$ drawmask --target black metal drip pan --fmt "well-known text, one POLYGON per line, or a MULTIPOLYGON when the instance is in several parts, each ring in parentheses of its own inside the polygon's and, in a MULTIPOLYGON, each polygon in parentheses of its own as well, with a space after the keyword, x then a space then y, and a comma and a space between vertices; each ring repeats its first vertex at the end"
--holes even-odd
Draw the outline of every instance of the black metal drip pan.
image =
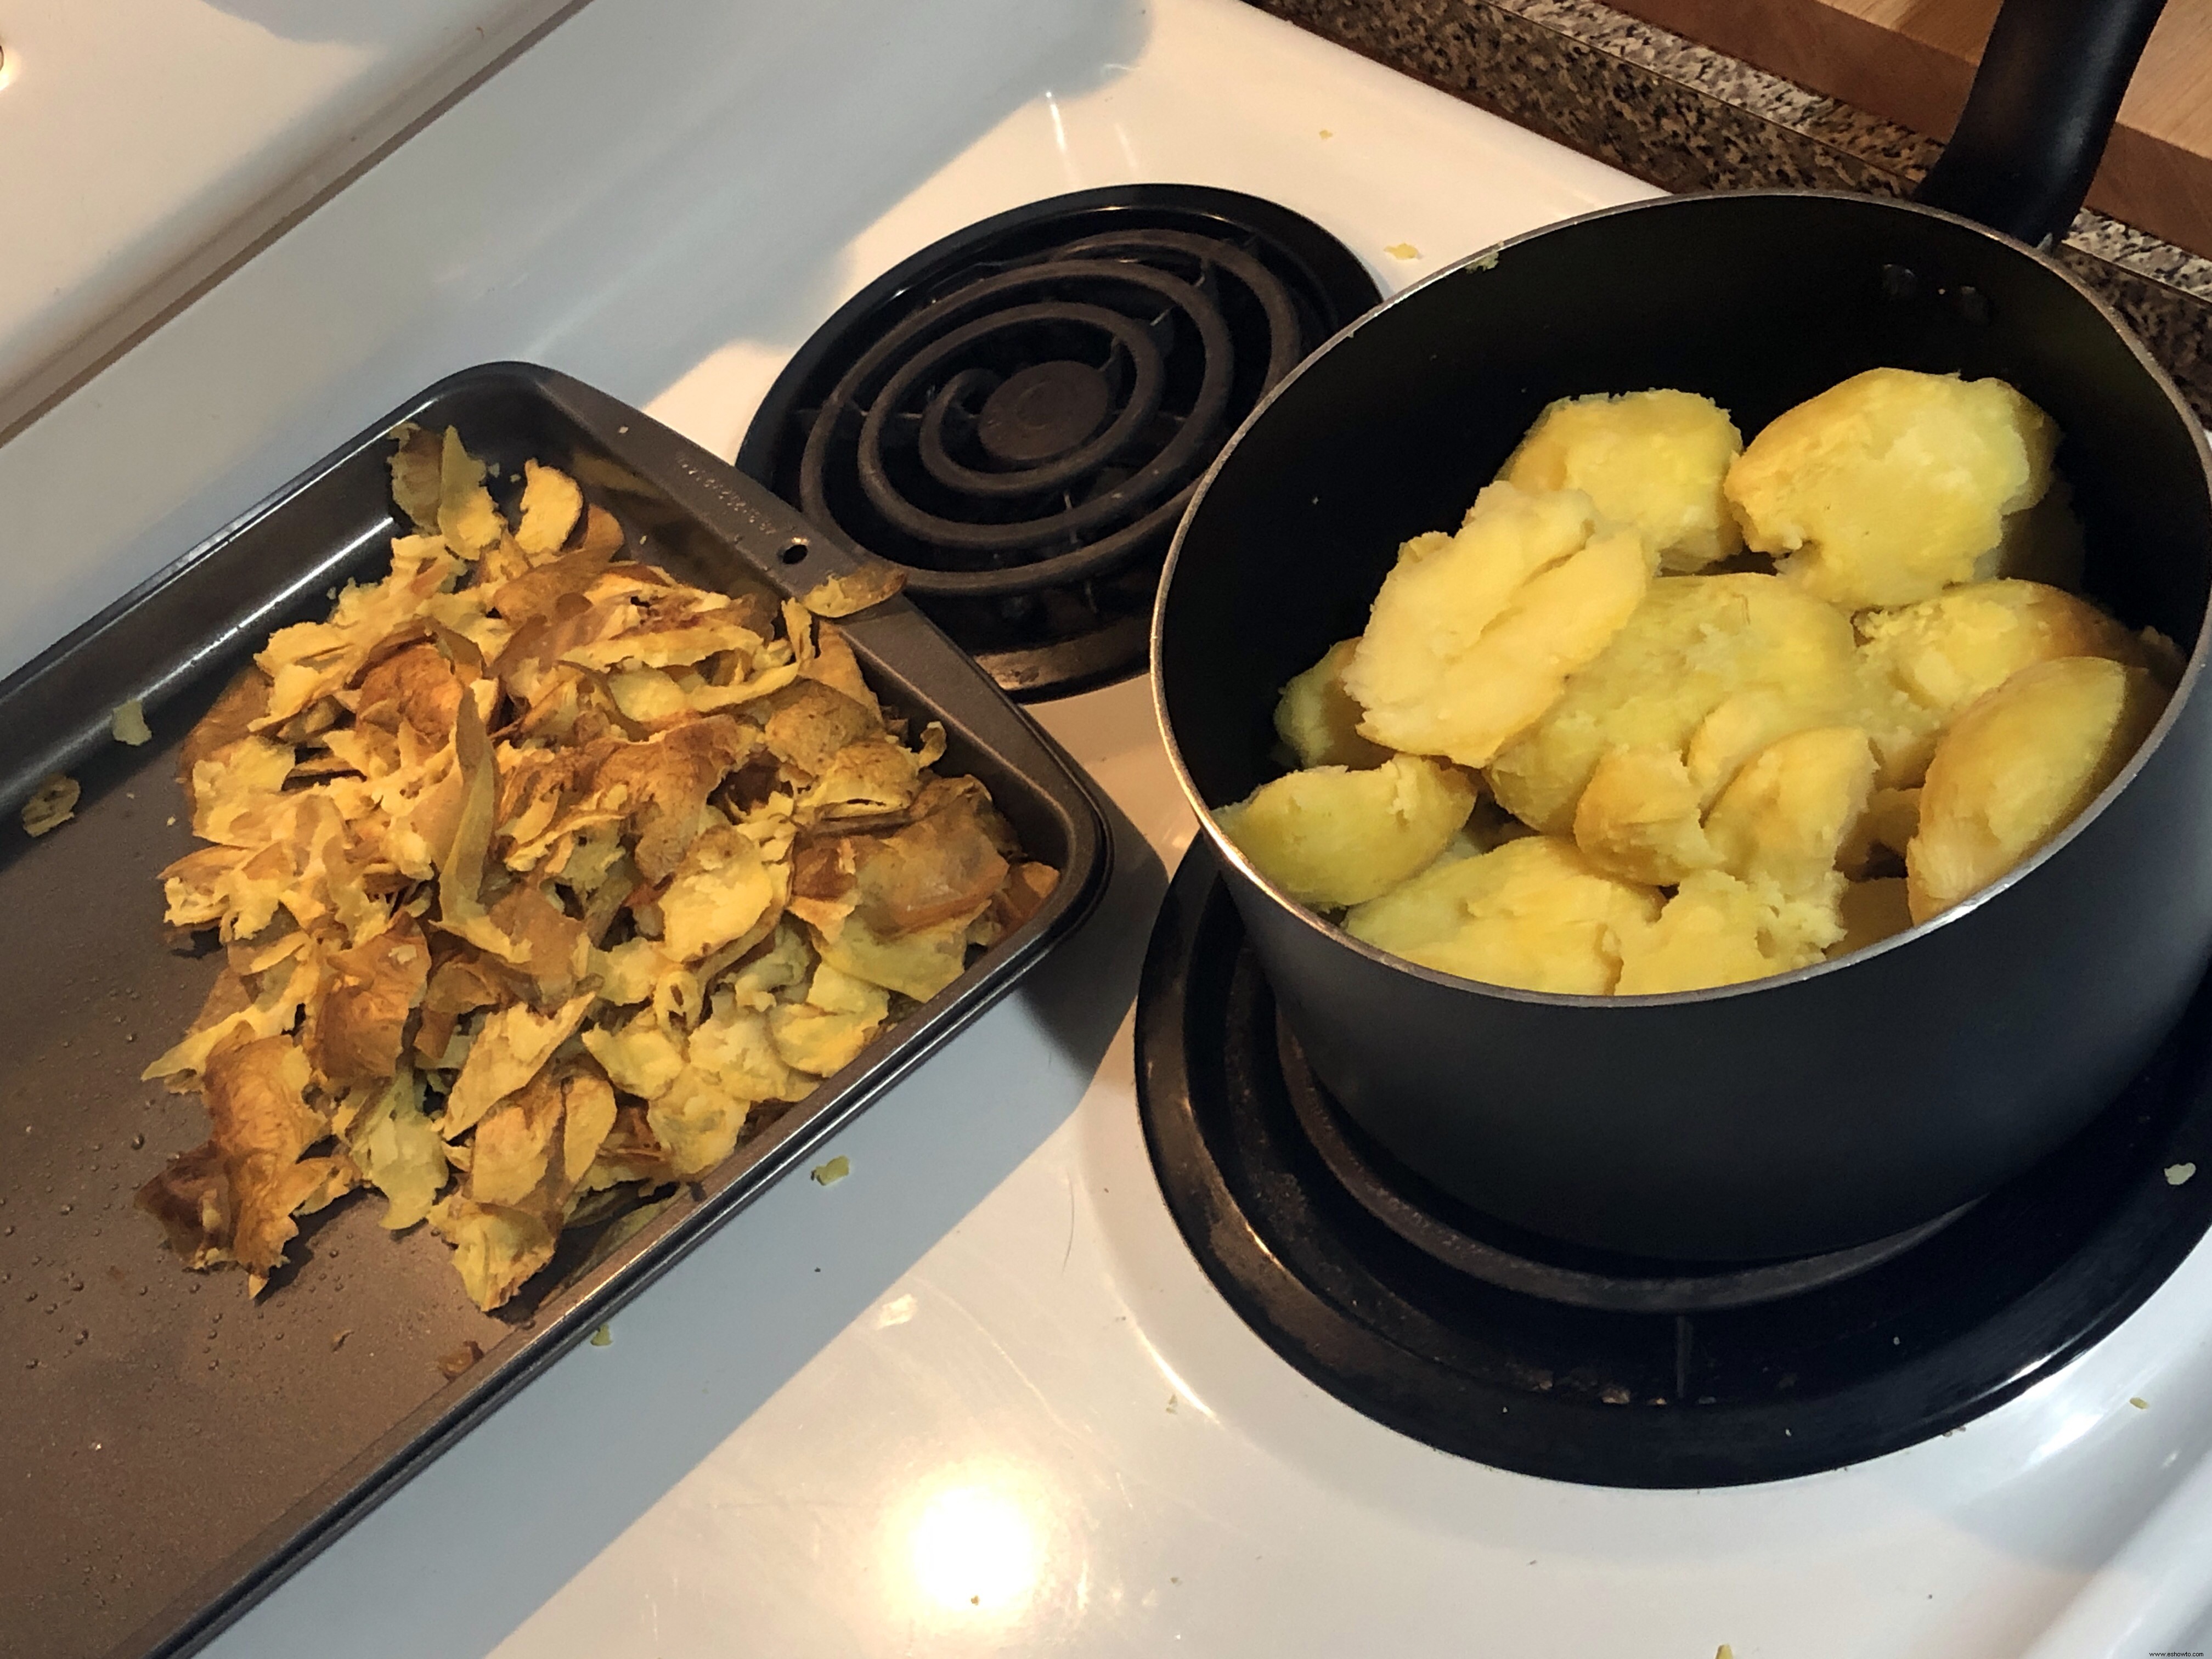
POLYGON ((465 1298, 445 1246, 422 1231, 385 1236, 374 1202, 343 1203, 307 1221, 294 1253, 305 1260, 250 1305, 240 1274, 186 1272, 131 1197, 169 1155, 205 1137, 200 1103, 137 1079, 195 1014, 221 963, 165 949, 157 871, 191 846, 173 774, 182 734, 272 628, 323 613, 332 586, 383 567, 394 523, 383 435, 401 419, 459 427, 472 448, 511 477, 527 457, 564 467, 624 523, 634 550, 702 585, 796 596, 854 562, 757 485, 646 416, 559 374, 505 363, 455 374, 386 417, 0 686, 0 908, 16 929, 0 994, 0 1654, 13 1659, 135 1659, 195 1648, 665 1269, 1006 990, 1086 915, 1105 885, 1110 850, 1099 807, 1073 763, 909 603, 896 599, 843 624, 873 686, 895 712, 942 720, 951 738, 944 769, 982 778, 1032 853, 1065 872, 1047 907, 939 995, 597 1262, 580 1237, 518 1305, 488 1317, 465 1298), (76 820, 33 842, 12 815, 40 777, 60 769, 84 786, 76 820), (108 737, 110 710, 139 697, 157 741, 127 750, 108 737), (449 1381, 438 1361, 473 1341, 483 1358, 449 1381))
POLYGON ((1093 189, 1028 204, 960 229, 898 264, 847 302, 793 356, 749 427, 736 464, 801 509, 839 544, 900 565, 912 596, 1012 695, 1028 700, 1073 694, 1143 671, 1153 595, 1169 541, 1199 478, 1244 416, 1299 361, 1378 301, 1380 290, 1354 254, 1318 224, 1267 200, 1216 187, 1157 183, 1093 189))
POLYGON ((1858 1462, 1936 1436, 2011 1399, 2107 1334, 2160 1285, 2212 1225, 2212 1179, 2168 1177, 2190 1164, 2212 1172, 2212 982, 2148 1066, 2088 1130, 2016 1181, 1929 1230, 1844 1263, 1764 1264, 1758 1300, 1735 1297, 1711 1270, 1599 1258, 1437 1206, 1425 1219, 1460 1243, 1419 1235, 1429 1194, 1378 1152, 1301 1072, 1212 855, 1200 842, 1184 858, 1156 929, 1140 986, 1136 1037, 1139 1101, 1155 1172, 1193 1255, 1237 1311, 1285 1361, 1355 1409, 1437 1448, 1503 1468, 1569 1481, 1631 1487, 1702 1487, 1784 1479, 1858 1462), (1417 1214, 1386 1218, 1392 1199, 1417 1214))

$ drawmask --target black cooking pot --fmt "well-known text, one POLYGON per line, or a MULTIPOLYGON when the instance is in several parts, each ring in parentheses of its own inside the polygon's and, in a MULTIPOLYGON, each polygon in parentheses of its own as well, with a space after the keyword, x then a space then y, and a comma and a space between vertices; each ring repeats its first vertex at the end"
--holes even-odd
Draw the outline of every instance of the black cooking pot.
POLYGON ((2197 690, 2212 562, 2212 465, 2201 426, 2174 386, 2105 304, 2035 246, 2071 222, 2158 6, 2148 0, 2008 0, 1957 136, 1915 204, 1806 191, 1680 197, 1596 214, 1532 234, 1440 274, 1377 308, 1304 363, 1249 419, 1206 479, 1177 536, 1156 611, 1153 664, 1158 712, 1187 790, 1202 811, 1240 799, 1276 773, 1270 719, 1280 687, 1336 641, 1357 633, 1402 539, 1457 520, 1546 404, 1566 395, 1673 386, 1711 395, 1747 434, 1808 395, 1876 365, 2004 378, 2051 415, 2065 434, 2057 459, 2088 536, 2087 592, 2118 617, 2197 647, 2162 722, 2123 774, 2066 832, 2002 882, 1927 925, 1850 958, 1743 986, 1657 997, 1587 998, 1490 988, 1409 964, 1363 945, 1281 894, 1206 823, 1281 1010, 1315 1071, 1356 1120, 1414 1170, 1487 1212, 1542 1234, 1638 1255, 1708 1260, 1782 1258, 1861 1243, 1930 1219, 1995 1188, 2080 1130, 2153 1050, 2212 955, 2212 711, 2197 690))

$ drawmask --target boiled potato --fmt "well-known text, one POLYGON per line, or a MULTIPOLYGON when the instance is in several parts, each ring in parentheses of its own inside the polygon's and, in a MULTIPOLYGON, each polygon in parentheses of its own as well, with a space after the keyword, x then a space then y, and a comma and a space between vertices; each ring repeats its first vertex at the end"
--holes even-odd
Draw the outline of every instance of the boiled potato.
POLYGON ((1602 994, 1612 989, 1620 963, 1623 934, 1648 926, 1659 913, 1659 896, 1647 888, 1609 878, 1592 866, 1572 844, 1553 837, 1517 839, 1482 855, 1439 863, 1389 893, 1352 910, 1344 925, 1354 938, 1417 963, 1486 983, 1564 994, 1602 994))
POLYGON ((1545 409, 1498 476, 1527 491, 1580 490, 1590 497, 1602 518, 1635 526, 1668 572, 1692 572, 1741 550, 1743 541, 1721 490, 1729 465, 1743 447, 1741 437, 1724 411, 1704 397, 1668 389, 1612 395, 1602 394, 1558 400, 1545 409))
POLYGON ((1363 712, 1343 687, 1342 674, 1359 641, 1357 638, 1339 642, 1310 668, 1292 679, 1285 688, 1273 718, 1276 731, 1304 769, 1331 765, 1360 769, 1375 767, 1389 758, 1389 751, 1358 735, 1357 727, 1363 712))
POLYGON ((1681 992, 1739 983, 1792 970, 1820 960, 1826 945, 1843 935, 1843 927, 1833 914, 1841 890, 1824 902, 1784 902, 1775 892, 1717 870, 1696 872, 1684 880, 1651 926, 1624 935, 1621 969, 1614 991, 1622 995, 1681 992))
POLYGON ((1845 930, 1843 938, 1829 948, 1827 954, 1832 959, 1863 949, 1909 929, 1913 924, 1905 878, 1884 878, 1850 883, 1844 890, 1838 911, 1845 930))
POLYGON ((2166 695, 2146 670, 2094 657, 2068 657, 2026 667, 1966 709, 1938 743, 1921 795, 1919 824, 1905 854, 1911 916, 1923 922, 2001 878, 2071 821, 2124 766, 2162 710, 2166 695))
POLYGON ((1867 811, 1875 765, 1866 735, 1856 727, 1832 726, 1801 732, 1771 744, 1741 769, 1715 804, 1705 823, 1706 832, 1721 866, 1746 881, 1768 884, 1792 897, 1820 892, 1827 883, 1845 839, 1867 811))
POLYGON ((1858 619, 1863 656, 1870 676, 1869 724, 1882 757, 1885 783, 1907 788, 1920 781, 1942 729, 1965 708, 2032 663, 2066 657, 2094 656, 2124 664, 2145 662, 2143 643, 2089 603, 2052 586, 2025 580, 1999 580, 1954 587, 1912 606, 1868 613, 1858 619))
POLYGON ((2040 410, 2003 382, 1879 368, 1852 377, 1779 416, 1760 432, 1730 467, 1724 488, 1750 548, 1780 558, 1782 573, 1810 593, 1849 610, 1914 604, 1976 575, 1978 563, 2002 545, 2006 516, 2033 507, 2049 486, 2057 428, 2040 410))
POLYGON ((1703 802, 1716 797, 1739 763, 1788 731, 1832 723, 1856 693, 1856 641, 1847 620, 1835 610, 1774 575, 1730 574, 1660 579, 1610 646, 1570 682, 1564 695, 1530 729, 1500 752, 1486 773, 1498 800, 1516 817, 1547 834, 1571 831, 1577 804, 1601 758, 1616 749, 1649 747, 1685 753, 1703 802), (1727 727, 1727 738, 1694 743, 1709 718, 1727 727))
POLYGON ((1368 626, 1342 676, 1345 688, 1364 710, 1359 735, 1401 751, 1443 757, 1476 768, 1490 762, 1500 746, 1538 720, 1559 696, 1567 677, 1596 657, 1634 611, 1650 582, 1650 556, 1635 531, 1599 527, 1590 499, 1575 491, 1531 495, 1510 483, 1494 483, 1482 491, 1457 535, 1429 534, 1407 542, 1375 601, 1368 626))
POLYGON ((1574 810, 1573 836, 1578 847, 1599 867, 1622 878, 1657 885, 1674 885, 1692 872, 1720 862, 1703 823, 1704 803, 1681 756, 1668 747, 1632 744, 1610 752, 1600 759, 1574 810))
POLYGON ((1865 875, 1878 856, 1891 855, 1901 860, 1918 825, 1921 788, 1897 789, 1877 787, 1870 793, 1865 811, 1838 850, 1836 866, 1856 881, 1865 875))
POLYGON ((1326 908, 1357 904, 1389 890, 1432 862, 1466 823, 1475 803, 1474 787, 1455 769, 1420 757, 1398 756, 1374 769, 1357 770, 1332 766, 1291 773, 1262 786, 1244 800, 1215 813, 1219 827, 1259 871, 1300 902, 1326 908))

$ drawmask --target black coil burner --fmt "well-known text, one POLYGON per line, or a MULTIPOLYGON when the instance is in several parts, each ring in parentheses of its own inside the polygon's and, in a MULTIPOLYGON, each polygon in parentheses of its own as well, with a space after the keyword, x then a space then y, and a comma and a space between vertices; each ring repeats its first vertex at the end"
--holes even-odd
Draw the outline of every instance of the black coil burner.
POLYGON ((1810 1261, 1721 1270, 1603 1255, 1517 1232, 1451 1203, 1367 1139, 1318 1086, 1284 1030, 1212 856, 1202 842, 1184 859, 1155 932, 1140 987, 1137 1027, 1139 1100, 1152 1160, 1170 1207, 1196 1259, 1241 1316, 1292 1366, 1356 1409, 1411 1437, 1479 1462, 1553 1479, 1614 1486, 1698 1487, 1783 1479, 1855 1462, 1930 1437, 2005 1402, 2103 1337, 2160 1285, 2212 1224, 2212 983, 2153 1061, 2090 1128, 2008 1187, 1909 1235, 1810 1261))
POLYGON ((802 347, 772 388, 748 431, 736 462, 847 545, 905 568, 908 593, 1013 694, 1030 699, 1068 694, 1127 676, 1144 665, 1152 600, 1166 547, 1200 477, 1258 400, 1305 356, 1379 299, 1375 283, 1349 250, 1310 221, 1267 201, 1229 191, 1145 185, 1067 194, 990 218, 929 246, 858 294, 802 347))

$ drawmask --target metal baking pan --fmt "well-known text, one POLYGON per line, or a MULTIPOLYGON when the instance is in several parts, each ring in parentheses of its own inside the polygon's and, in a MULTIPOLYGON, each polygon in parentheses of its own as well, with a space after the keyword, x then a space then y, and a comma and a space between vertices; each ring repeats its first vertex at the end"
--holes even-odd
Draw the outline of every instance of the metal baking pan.
POLYGON ((445 1246, 422 1230, 384 1235, 374 1201, 344 1203, 304 1220, 292 1267, 254 1304, 238 1274, 188 1273, 131 1197, 167 1156, 205 1137, 200 1102, 137 1080, 196 1013, 221 961, 166 944, 156 872, 192 846, 173 772, 180 739, 232 673, 275 627, 323 614, 334 586, 380 570, 398 525, 390 501, 386 434, 401 420, 459 428, 472 448, 512 475, 526 457, 563 466, 624 524, 635 551, 702 586, 798 595, 854 562, 768 492, 651 419, 563 375, 523 364, 494 364, 457 374, 395 411, 0 685, 0 910, 13 919, 16 950, 0 975, 0 1654, 9 1659, 140 1659, 192 1650, 621 1305, 1001 994, 1082 921, 1106 885, 1110 846, 1100 809, 1074 765, 911 605, 895 599, 843 623, 872 683, 893 711, 941 720, 951 740, 941 769, 981 777, 1033 855, 1064 872, 1046 907, 933 1000, 601 1259, 579 1237, 514 1307, 486 1316, 465 1298, 445 1246), (82 783, 76 818, 35 842, 15 823, 15 808, 54 770, 82 783), (109 738, 110 710, 140 698, 156 741, 133 750, 109 738), (474 1342, 483 1358, 450 1380, 438 1363, 474 1342))

